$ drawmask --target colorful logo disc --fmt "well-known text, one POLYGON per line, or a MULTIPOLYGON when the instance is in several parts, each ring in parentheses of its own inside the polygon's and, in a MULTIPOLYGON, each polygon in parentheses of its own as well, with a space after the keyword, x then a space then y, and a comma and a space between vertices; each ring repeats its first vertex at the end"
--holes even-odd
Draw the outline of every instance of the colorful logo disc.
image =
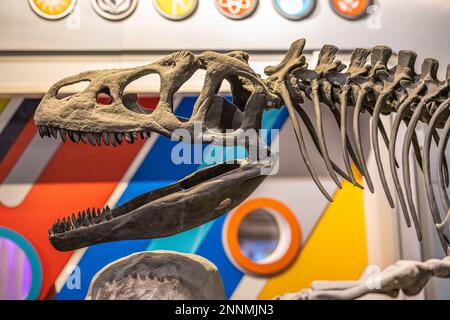
POLYGON ((372 0, 330 0, 330 4, 333 10, 340 16, 346 19, 352 20, 356 20, 366 16, 368 7, 372 4, 372 0))
POLYGON ((96 12, 98 14, 102 17, 106 19, 115 21, 122 20, 130 16, 135 10, 138 4, 138 0, 91 0, 91 4, 93 8, 96 12))
POLYGON ((38 15, 43 18, 51 20, 57 20, 62 18, 66 16, 72 12, 76 3, 76 0, 28 0, 29 4, 33 11, 38 15))
POLYGON ((197 8, 198 4, 198 0, 154 0, 154 5, 158 12, 164 17, 171 20, 181 20, 185 19, 189 17, 194 13, 197 8))
POLYGON ((316 0, 273 0, 273 4, 278 13, 290 20, 301 20, 306 18, 313 13, 316 6, 316 0))
POLYGON ((239 20, 244 19, 248 17, 255 12, 258 4, 258 0, 215 0, 217 6, 220 12, 227 17, 232 19, 239 20))

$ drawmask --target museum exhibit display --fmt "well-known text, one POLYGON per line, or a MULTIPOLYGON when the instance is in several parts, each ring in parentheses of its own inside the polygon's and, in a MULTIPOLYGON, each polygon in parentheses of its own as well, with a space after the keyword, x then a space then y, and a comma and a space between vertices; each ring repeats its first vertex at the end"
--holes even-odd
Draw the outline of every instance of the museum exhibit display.
MULTIPOLYGON (((414 224, 418 241, 422 239, 420 226, 412 196, 409 168, 409 150, 413 146, 415 157, 424 173, 426 184, 431 182, 430 145, 433 139, 438 145, 438 163, 439 189, 444 205, 444 214, 439 212, 434 191, 428 187, 427 195, 434 221, 445 252, 450 250, 450 219, 449 202, 446 188, 449 183, 448 170, 444 152, 450 133, 449 109, 450 105, 450 64, 447 69, 447 81, 440 81, 437 77, 439 62, 430 58, 423 62, 420 75, 415 72, 416 53, 408 50, 399 51, 398 62, 391 70, 387 66, 393 50, 385 45, 370 49, 356 49, 353 53, 348 67, 335 58, 338 48, 332 45, 325 45, 320 52, 317 65, 314 70, 309 69, 303 52, 305 39, 295 41, 279 65, 265 68, 266 78, 260 78, 248 65, 248 53, 240 51, 223 54, 209 51, 196 55, 188 51, 177 52, 149 65, 130 69, 90 71, 61 80, 51 87, 36 110, 35 121, 41 137, 59 138, 77 143, 89 143, 95 146, 132 143, 139 137, 143 139, 155 132, 170 137, 179 130, 185 130, 188 135, 178 137, 189 142, 244 146, 250 155, 246 160, 235 163, 226 162, 200 170, 172 185, 145 193, 113 209, 88 209, 57 220, 49 230, 49 240, 57 250, 72 250, 104 242, 170 236, 202 225, 232 209, 243 201, 263 182, 272 158, 270 150, 260 153, 259 148, 268 148, 259 137, 263 109, 286 105, 293 124, 300 151, 314 182, 328 200, 333 200, 323 187, 310 160, 299 123, 299 116, 305 122, 329 173, 338 187, 342 188, 337 173, 356 186, 362 188, 356 181, 351 166, 351 160, 365 178, 371 192, 373 187, 365 162, 365 157, 361 143, 359 119, 361 112, 368 112, 372 118, 372 144, 382 185, 390 205, 394 207, 391 193, 387 184, 379 148, 378 134, 380 131, 389 150, 390 168, 407 226, 414 224), (177 117, 173 112, 173 95, 194 72, 201 68, 206 70, 204 85, 195 105, 190 119, 177 117), (150 73, 158 73, 161 79, 160 99, 155 109, 149 113, 138 105, 136 94, 123 95, 124 88, 131 82, 150 73), (332 110, 339 125, 342 150, 346 170, 341 169, 330 160, 323 131, 321 102, 332 110), (396 171, 398 165, 394 151, 399 127, 402 121, 408 124, 401 159, 407 203, 396 171), (61 87, 88 80, 89 86, 81 92, 64 98, 57 98, 61 87), (428 128, 422 156, 415 129, 419 121, 427 122, 428 128), (397 113, 389 139, 380 118, 380 114, 397 113), (216 95, 223 81, 230 82, 233 103, 216 95), (313 102, 316 119, 315 125, 302 107, 305 97, 313 102), (353 130, 347 127, 347 111, 353 105, 353 130), (99 94, 107 95, 107 103, 98 103, 99 94), (356 152, 347 138, 351 133, 354 137, 356 152), (444 128, 442 136, 437 133, 437 128, 444 128), (196 122, 202 127, 195 133, 196 122), (372 60, 367 64, 369 54, 372 60)), ((431 276, 450 277, 449 257, 420 263, 400 261, 380 274, 381 287, 370 290, 365 283, 322 283, 301 298, 358 298, 366 293, 375 292, 397 295, 399 290, 411 295, 417 294, 431 276)), ((117 266, 120 281, 133 273, 120 272, 117 266)))
POLYGON ((236 0, 198 1, 60 1, 32 0, 21 3, 8 0, 4 7, 22 14, 0 22, 3 33, 0 48, 0 66, 6 75, 0 81, 0 300, 264 300, 279 303, 288 300, 441 300, 450 298, 450 174, 448 166, 450 129, 450 75, 448 31, 450 6, 443 0, 406 6, 405 2, 346 0, 329 1, 289 0, 259 1, 236 0))

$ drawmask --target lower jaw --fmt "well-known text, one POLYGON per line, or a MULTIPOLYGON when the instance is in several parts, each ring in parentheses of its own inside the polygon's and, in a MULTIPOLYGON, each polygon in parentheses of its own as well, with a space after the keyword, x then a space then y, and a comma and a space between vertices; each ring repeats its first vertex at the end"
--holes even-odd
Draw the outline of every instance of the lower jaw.
POLYGON ((266 162, 252 163, 241 161, 233 164, 220 164, 200 170, 171 185, 145 193, 110 211, 111 220, 57 234, 50 235, 50 241, 57 250, 64 251, 69 251, 97 244, 114 241, 157 238, 171 236, 192 229, 217 218, 234 208, 245 200, 264 180, 267 176, 260 172, 270 164, 266 162))

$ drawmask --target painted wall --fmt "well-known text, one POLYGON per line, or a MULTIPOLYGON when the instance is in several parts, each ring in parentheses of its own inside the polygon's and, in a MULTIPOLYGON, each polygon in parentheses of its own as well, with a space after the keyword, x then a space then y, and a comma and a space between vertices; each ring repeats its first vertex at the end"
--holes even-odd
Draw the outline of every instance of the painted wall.
MULTIPOLYGON (((172 238, 149 241, 130 241, 96 246, 70 253, 57 252, 49 244, 46 230, 55 218, 86 207, 120 204, 140 192, 159 187, 194 171, 196 166, 177 167, 171 164, 168 153, 173 144, 166 139, 157 137, 147 141, 115 149, 61 143, 55 140, 40 139, 32 122, 32 116, 41 96, 52 83, 67 75, 90 69, 133 66, 153 61, 167 51, 183 48, 232 50, 237 48, 254 51, 250 62, 259 73, 267 65, 276 63, 292 41, 300 37, 307 38, 308 60, 314 65, 318 49, 325 43, 332 43, 347 51, 355 47, 371 47, 380 43, 392 46, 394 50, 413 49, 419 53, 419 61, 426 57, 435 57, 445 64, 449 62, 450 44, 448 38, 450 2, 446 0, 377 0, 380 11, 374 16, 358 21, 347 21, 334 14, 327 1, 319 0, 316 11, 306 20, 294 22, 277 15, 269 1, 262 1, 255 14, 245 21, 233 21, 221 16, 210 2, 201 0, 199 8, 191 18, 181 22, 168 21, 157 14, 150 1, 140 1, 138 9, 130 19, 117 23, 108 22, 96 15, 87 1, 78 1, 78 14, 56 22, 49 22, 37 17, 24 1, 4 0, 0 12, 0 95, 0 209, 0 226, 15 230, 27 240, 39 258, 42 271, 40 298, 83 299, 90 280, 95 273, 109 262, 134 252, 143 250, 168 249, 198 253, 213 261, 220 268, 229 298, 270 298, 281 293, 308 287, 312 279, 357 279, 369 263, 384 267, 401 257, 421 259, 423 250, 426 257, 435 254, 431 225, 423 247, 418 245, 409 230, 404 230, 398 212, 388 209, 380 185, 375 181, 377 193, 372 195, 349 186, 335 193, 335 201, 331 206, 324 200, 306 175, 289 122, 285 122, 285 112, 267 115, 266 127, 282 128, 279 139, 281 154, 279 175, 268 179, 251 198, 271 197, 284 203, 295 213, 302 231, 302 239, 300 253, 285 272, 272 277, 255 277, 242 271, 233 264, 224 250, 222 240, 224 217, 208 225, 172 238), (398 238, 398 229, 402 229, 402 237, 398 238), (78 27, 73 27, 80 18, 78 27)), ((196 96, 186 96, 179 100, 179 113, 188 112, 196 96)), ((156 92, 159 86, 154 80, 136 86, 138 92, 156 92)), ((188 93, 197 92, 202 82, 201 74, 182 90, 188 93)), ((330 193, 334 190, 322 167, 318 169, 330 193)), ((428 294, 442 298, 439 282, 428 294)), ((150 107, 156 103, 157 98, 151 95, 142 102, 150 107)), ((369 157, 370 171, 376 173, 373 158, 369 157)), ((334 134, 330 131, 327 136, 332 141, 334 134)), ((332 126, 330 118, 326 117, 325 122, 332 126)), ((333 156, 339 148, 334 146, 333 156)))

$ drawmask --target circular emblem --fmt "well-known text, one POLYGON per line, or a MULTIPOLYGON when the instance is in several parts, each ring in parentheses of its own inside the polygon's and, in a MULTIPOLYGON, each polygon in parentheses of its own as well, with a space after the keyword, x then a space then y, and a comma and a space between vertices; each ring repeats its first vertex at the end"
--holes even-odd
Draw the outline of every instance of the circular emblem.
POLYGON ((115 21, 122 20, 130 16, 135 10, 138 4, 138 0, 91 0, 91 4, 93 8, 96 12, 98 14, 102 17, 106 19, 115 21))
POLYGON ((352 20, 356 20, 366 16, 368 7, 372 4, 372 0, 330 0, 330 4, 333 10, 340 16, 346 19, 352 20))
POLYGON ((29 4, 33 11, 38 15, 43 18, 51 20, 57 20, 62 18, 66 16, 73 11, 74 7, 76 3, 76 0, 28 0, 29 4))
MULTIPOLYGON (((236 210, 228 215, 225 221, 222 231, 222 238, 226 254, 236 267, 244 271, 259 275, 269 275, 278 273, 284 270, 294 261, 298 254, 301 246, 302 233, 300 225, 294 213, 283 203, 277 200, 269 198, 256 198, 245 202, 239 206, 236 210), (263 257, 250 256, 249 248, 241 238, 245 233, 245 220, 251 215, 257 214, 263 212, 271 213, 277 225, 278 233, 278 238, 275 242, 275 247, 263 257)), ((267 248, 274 243, 269 243, 260 237, 259 245, 267 248)), ((266 223, 264 230, 267 231, 268 226, 266 223)), ((257 220, 261 222, 261 216, 257 220)))
POLYGON ((191 16, 195 11, 198 5, 198 0, 154 0, 154 5, 158 12, 164 17, 171 20, 182 20, 187 18, 191 16))
POLYGON ((288 19, 295 20, 301 20, 307 17, 312 14, 316 6, 316 0, 273 0, 273 4, 275 8, 278 12, 280 14, 288 19))
POLYGON ((215 0, 217 6, 220 12, 227 17, 232 19, 239 20, 244 19, 254 13, 256 9, 258 4, 258 0, 215 0))

